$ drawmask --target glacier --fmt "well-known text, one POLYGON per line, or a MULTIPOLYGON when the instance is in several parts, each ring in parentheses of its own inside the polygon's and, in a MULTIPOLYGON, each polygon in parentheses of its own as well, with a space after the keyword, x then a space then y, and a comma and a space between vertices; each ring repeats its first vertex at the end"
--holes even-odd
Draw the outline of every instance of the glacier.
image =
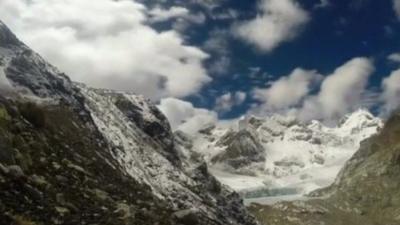
POLYGON ((265 202, 269 202, 268 198, 276 198, 280 196, 284 199, 289 197, 300 198, 314 190, 326 187, 332 184, 339 172, 345 164, 357 150, 363 140, 379 132, 383 126, 383 121, 365 109, 360 109, 345 116, 334 126, 329 126, 319 121, 302 122, 293 117, 278 115, 263 117, 248 116, 233 122, 229 125, 210 124, 194 133, 186 134, 193 143, 193 150, 201 154, 208 163, 212 173, 222 183, 241 193, 245 200, 259 202, 263 197, 265 202), (238 143, 225 140, 236 139, 244 131, 252 136, 238 147, 238 143), (254 154, 260 154, 263 161, 258 157, 249 157, 249 149, 259 145, 262 146, 262 151, 254 154), (237 152, 239 148, 243 152, 237 152))

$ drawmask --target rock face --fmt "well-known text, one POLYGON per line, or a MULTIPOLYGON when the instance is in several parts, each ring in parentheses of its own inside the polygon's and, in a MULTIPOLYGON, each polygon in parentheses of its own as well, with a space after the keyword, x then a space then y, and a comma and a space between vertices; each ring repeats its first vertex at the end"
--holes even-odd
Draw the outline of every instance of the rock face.
POLYGON ((400 166, 399 162, 400 156, 400 113, 395 113, 386 123, 384 129, 377 135, 363 141, 359 150, 347 163, 340 173, 334 184, 327 188, 313 192, 311 196, 317 199, 301 202, 300 201, 294 202, 281 203, 271 206, 252 205, 251 209, 255 214, 264 224, 315 225, 319 224, 334 225, 340 224, 365 225, 393 225, 400 224, 400 166))
POLYGON ((218 141, 217 146, 226 146, 225 151, 213 157, 211 160, 214 163, 226 163, 230 166, 236 169, 249 165, 254 162, 260 162, 265 161, 265 152, 263 146, 259 143, 258 138, 254 136, 248 131, 244 130, 241 130, 237 132, 231 131, 226 134, 218 141))
POLYGON ((0 47, 10 47, 23 44, 17 39, 17 38, 8 28, 4 23, 0 21, 0 47))
POLYGON ((173 135, 168 122, 155 106, 143 97, 121 92, 93 89, 81 84, 74 84, 64 75, 19 41, 4 24, 0 23, 0 71, 12 88, 12 93, 0 96, 0 219, 4 224, 113 224, 201 224, 241 224, 246 225, 255 224, 253 218, 248 215, 239 196, 222 185, 210 174, 204 161, 186 146, 179 143, 186 143, 173 135))

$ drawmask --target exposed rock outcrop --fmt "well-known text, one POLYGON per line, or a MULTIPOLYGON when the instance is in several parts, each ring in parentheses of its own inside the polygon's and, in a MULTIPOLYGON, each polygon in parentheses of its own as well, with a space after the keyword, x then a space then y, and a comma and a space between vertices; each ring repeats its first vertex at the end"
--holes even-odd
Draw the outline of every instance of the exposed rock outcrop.
POLYGON ((13 96, 0 96, 0 222, 7 224, 100 224, 104 225, 135 224, 208 224, 215 225, 236 224, 251 225, 255 224, 254 220, 247 212, 239 196, 219 183, 208 171, 207 166, 197 154, 177 143, 167 120, 156 107, 143 97, 128 93, 94 89, 70 81, 68 77, 49 64, 17 39, 4 24, 0 23, 0 68, 13 90, 13 96))

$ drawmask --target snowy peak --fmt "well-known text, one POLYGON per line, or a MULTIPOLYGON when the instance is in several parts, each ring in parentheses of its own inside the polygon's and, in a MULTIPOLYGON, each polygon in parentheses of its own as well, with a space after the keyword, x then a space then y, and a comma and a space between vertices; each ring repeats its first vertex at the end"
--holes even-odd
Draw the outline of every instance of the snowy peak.
POLYGON ((381 119, 374 117, 368 110, 364 109, 360 109, 344 117, 339 123, 338 128, 343 131, 346 131, 346 134, 355 134, 355 133, 363 131, 364 129, 382 127, 383 123, 381 119))
MULTIPOLYGON (((329 127, 319 121, 312 121, 306 124, 293 117, 287 117, 280 115, 274 115, 263 118, 253 116, 242 118, 238 121, 238 126, 231 126, 239 129, 225 129, 217 125, 206 132, 202 132, 195 136, 193 142, 194 150, 204 155, 213 169, 234 175, 226 175, 220 179, 227 184, 236 189, 241 189, 247 185, 252 186, 256 183, 262 186, 267 183, 274 188, 278 188, 282 185, 290 186, 307 192, 317 188, 326 186, 333 182, 340 169, 359 147, 361 141, 378 132, 383 126, 383 122, 367 111, 360 109, 348 115, 335 127, 329 127), (249 175, 253 177, 243 178, 242 182, 231 182, 226 177, 234 177, 238 175, 249 175), (259 182, 253 181, 258 178, 259 182)), ((222 172, 216 172, 217 178, 222 172)))
POLYGON ((33 98, 54 102, 63 101, 72 104, 76 104, 76 99, 73 97, 78 94, 68 77, 53 66, 46 62, 43 58, 21 42, 16 37, 3 23, 0 23, 0 78, 3 83, 7 82, 13 91, 22 97, 33 98))

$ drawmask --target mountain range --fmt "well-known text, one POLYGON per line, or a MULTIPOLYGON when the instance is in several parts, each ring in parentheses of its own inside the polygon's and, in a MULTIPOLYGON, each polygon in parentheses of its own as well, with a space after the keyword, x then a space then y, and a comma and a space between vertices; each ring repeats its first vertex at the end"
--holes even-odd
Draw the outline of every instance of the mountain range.
POLYGON ((133 224, 154 225, 255 225, 259 224, 278 225, 400 225, 400 113, 395 113, 385 122, 363 109, 350 114, 333 126, 328 126, 318 121, 303 122, 291 117, 276 115, 265 117, 248 116, 227 124, 210 124, 192 133, 172 130, 167 119, 156 106, 143 96, 132 93, 93 88, 74 82, 19 40, 4 24, 0 22, 0 218, 1 224, 24 225, 67 224, 92 225, 129 225, 133 224), (304 196, 287 201, 269 202, 271 197, 284 195, 304 196), (246 209, 243 199, 252 199, 246 209))
POLYGON ((185 140, 190 140, 193 151, 203 155, 215 176, 223 183, 238 191, 243 193, 246 198, 258 198, 264 195, 268 196, 273 189, 275 194, 280 194, 280 189, 287 194, 300 195, 328 186, 334 181, 340 170, 344 165, 358 149, 361 141, 379 132, 383 126, 383 121, 364 109, 360 109, 344 117, 334 126, 327 126, 318 121, 302 122, 293 117, 275 115, 261 118, 253 116, 246 117, 228 124, 210 124, 191 134, 185 134, 181 131, 177 131, 178 136, 186 136, 185 140))

